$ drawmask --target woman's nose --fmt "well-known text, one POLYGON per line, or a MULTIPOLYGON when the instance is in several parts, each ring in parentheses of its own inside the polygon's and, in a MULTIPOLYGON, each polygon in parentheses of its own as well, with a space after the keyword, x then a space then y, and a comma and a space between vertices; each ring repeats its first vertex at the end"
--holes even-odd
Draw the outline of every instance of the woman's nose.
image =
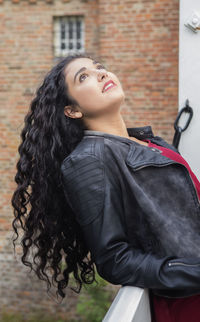
POLYGON ((102 81, 102 79, 108 76, 107 71, 105 70, 99 70, 98 73, 98 81, 102 81))

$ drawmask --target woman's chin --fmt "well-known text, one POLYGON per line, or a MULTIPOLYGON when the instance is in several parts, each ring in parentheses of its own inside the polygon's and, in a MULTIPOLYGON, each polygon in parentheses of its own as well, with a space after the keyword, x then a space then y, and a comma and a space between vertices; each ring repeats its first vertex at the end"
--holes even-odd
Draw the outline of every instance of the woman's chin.
POLYGON ((114 96, 113 94, 111 98, 110 96, 110 105, 114 104, 113 103, 117 105, 120 105, 123 101, 124 103, 125 97, 125 96, 124 92, 118 92, 117 94, 116 92, 114 96))

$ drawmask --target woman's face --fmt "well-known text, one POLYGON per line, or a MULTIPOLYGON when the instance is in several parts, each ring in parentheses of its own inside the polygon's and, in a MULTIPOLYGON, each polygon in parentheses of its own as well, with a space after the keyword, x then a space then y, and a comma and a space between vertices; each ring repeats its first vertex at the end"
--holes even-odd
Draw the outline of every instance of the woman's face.
MULTIPOLYGON (((103 65, 89 58, 77 58, 68 64, 65 70, 66 81, 68 88, 69 94, 76 100, 79 105, 76 109, 81 112, 76 115, 80 117, 81 113, 83 113, 83 117, 93 117, 104 114, 106 115, 110 112, 111 113, 118 111, 122 102, 124 99, 124 92, 122 88, 121 84, 119 80, 115 74, 105 69, 103 65), (116 85, 103 92, 104 84, 109 81, 113 81, 116 85)), ((69 117, 70 115, 67 113, 69 117)))

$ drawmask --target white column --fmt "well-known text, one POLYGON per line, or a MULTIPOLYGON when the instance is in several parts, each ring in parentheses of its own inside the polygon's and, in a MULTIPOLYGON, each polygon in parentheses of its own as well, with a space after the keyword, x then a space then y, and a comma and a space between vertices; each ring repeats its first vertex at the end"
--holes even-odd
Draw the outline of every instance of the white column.
MULTIPOLYGON (((200 181, 200 29, 196 33, 184 25, 193 15, 193 11, 195 11, 200 15, 200 0, 180 0, 179 38, 179 110, 184 106, 187 98, 189 99, 189 104, 193 109, 193 117, 186 131, 182 133, 179 145, 179 151, 186 160, 197 177, 200 181)), ((187 113, 186 116, 181 118, 179 125, 183 127, 187 118, 187 113)))

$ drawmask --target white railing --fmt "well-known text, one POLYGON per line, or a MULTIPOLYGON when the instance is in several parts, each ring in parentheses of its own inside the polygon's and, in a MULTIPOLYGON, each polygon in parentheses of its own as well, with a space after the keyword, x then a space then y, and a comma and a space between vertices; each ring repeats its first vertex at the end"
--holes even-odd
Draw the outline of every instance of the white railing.
POLYGON ((151 315, 149 297, 149 291, 150 290, 131 286, 122 286, 119 290, 102 322, 151 322, 151 315))

